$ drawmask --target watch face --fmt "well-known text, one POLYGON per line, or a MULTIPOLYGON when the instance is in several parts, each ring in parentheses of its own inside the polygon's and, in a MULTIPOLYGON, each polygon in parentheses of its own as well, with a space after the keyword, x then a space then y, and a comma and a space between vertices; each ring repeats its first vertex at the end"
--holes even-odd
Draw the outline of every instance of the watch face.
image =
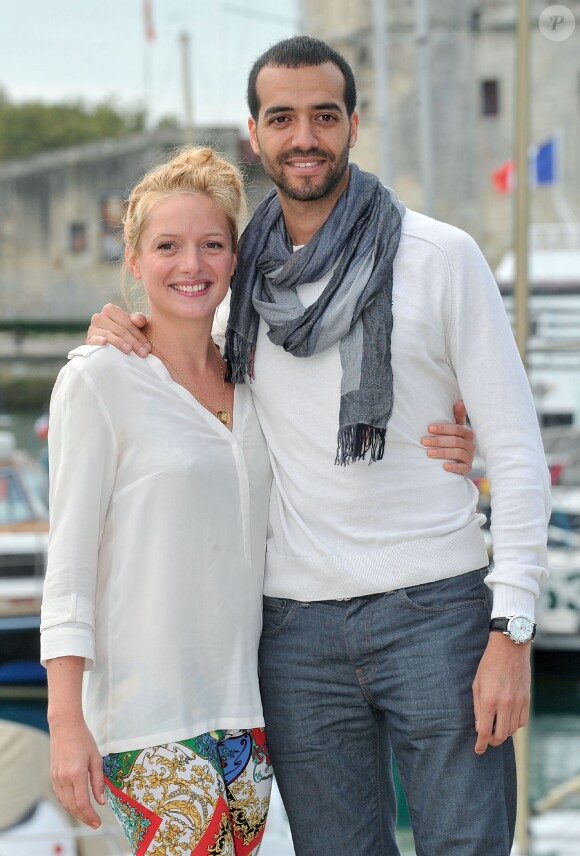
POLYGON ((516 642, 521 643, 529 641, 532 637, 533 629, 533 623, 527 618, 523 616, 516 616, 508 621, 507 629, 510 637, 516 642))

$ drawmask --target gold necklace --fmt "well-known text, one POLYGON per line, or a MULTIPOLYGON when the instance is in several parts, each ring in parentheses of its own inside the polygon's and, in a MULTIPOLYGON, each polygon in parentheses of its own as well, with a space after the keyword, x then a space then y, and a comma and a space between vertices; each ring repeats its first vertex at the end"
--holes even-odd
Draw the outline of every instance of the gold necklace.
POLYGON ((191 393, 194 397, 200 401, 212 412, 214 412, 219 421, 226 425, 231 421, 231 415, 225 408, 226 401, 225 380, 225 374, 221 360, 217 353, 217 347, 214 342, 214 347, 213 351, 218 365, 222 381, 222 408, 216 412, 213 406, 198 392, 191 386, 176 366, 152 341, 146 333, 144 333, 152 348, 158 353, 161 358, 171 366, 184 385, 191 393))

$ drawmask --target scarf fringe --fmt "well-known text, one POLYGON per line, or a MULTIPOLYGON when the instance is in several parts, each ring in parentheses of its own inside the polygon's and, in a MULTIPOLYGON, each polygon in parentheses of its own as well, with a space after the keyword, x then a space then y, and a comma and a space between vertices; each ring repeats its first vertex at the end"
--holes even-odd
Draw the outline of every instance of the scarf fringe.
POLYGON ((245 377, 254 378, 254 367, 255 345, 233 330, 227 330, 226 337, 225 358, 228 366, 226 378, 229 382, 236 384, 241 384, 245 383, 245 377))
POLYGON ((355 425, 343 426, 338 433, 338 441, 335 465, 346 466, 351 463, 365 459, 366 454, 370 451, 370 457, 369 464, 382 459, 384 454, 386 432, 386 428, 379 428, 359 423, 355 425))

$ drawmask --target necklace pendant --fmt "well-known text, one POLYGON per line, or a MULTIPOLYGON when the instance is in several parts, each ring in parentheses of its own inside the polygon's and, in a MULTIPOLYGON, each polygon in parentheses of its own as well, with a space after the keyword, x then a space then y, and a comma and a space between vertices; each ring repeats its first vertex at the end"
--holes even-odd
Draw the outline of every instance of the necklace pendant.
POLYGON ((230 413, 224 410, 221 410, 216 413, 216 415, 219 421, 226 425, 230 422, 231 418, 230 413))

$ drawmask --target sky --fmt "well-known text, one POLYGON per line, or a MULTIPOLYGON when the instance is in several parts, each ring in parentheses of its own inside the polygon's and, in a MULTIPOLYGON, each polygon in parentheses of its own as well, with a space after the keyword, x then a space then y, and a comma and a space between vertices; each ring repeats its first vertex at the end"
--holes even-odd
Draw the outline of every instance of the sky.
POLYGON ((12 101, 39 100, 51 103, 82 100, 88 105, 104 101, 118 107, 131 109, 145 106, 152 122, 166 115, 176 116, 182 123, 185 116, 180 36, 184 32, 189 35, 194 124, 203 127, 230 125, 246 129, 245 83, 248 71, 254 59, 273 42, 298 32, 298 0, 150 0, 155 36, 152 41, 146 40, 142 0, 0 0, 0 86, 12 101))

